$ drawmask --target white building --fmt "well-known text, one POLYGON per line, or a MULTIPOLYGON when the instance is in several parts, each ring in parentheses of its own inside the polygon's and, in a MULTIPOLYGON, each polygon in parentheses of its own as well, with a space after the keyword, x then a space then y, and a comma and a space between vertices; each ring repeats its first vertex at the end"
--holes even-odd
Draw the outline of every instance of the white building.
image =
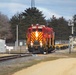
POLYGON ((6 52, 5 44, 5 40, 1 39, 0 40, 0 53, 2 53, 6 52))

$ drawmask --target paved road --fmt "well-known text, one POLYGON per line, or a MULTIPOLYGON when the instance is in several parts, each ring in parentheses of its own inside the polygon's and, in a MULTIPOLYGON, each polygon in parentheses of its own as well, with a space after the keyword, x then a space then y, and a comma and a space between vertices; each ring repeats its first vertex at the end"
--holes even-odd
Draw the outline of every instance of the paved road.
POLYGON ((43 62, 33 66, 26 69, 20 70, 22 71, 17 72, 14 74, 12 75, 76 75, 76 58, 61 58, 63 59, 58 59, 53 61, 43 62))

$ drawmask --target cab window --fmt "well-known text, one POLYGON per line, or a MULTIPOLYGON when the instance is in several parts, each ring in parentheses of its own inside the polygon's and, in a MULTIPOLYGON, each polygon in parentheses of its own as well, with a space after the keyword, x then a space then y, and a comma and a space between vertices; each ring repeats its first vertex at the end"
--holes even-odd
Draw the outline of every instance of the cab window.
POLYGON ((42 32, 42 29, 38 29, 39 32, 42 32))
POLYGON ((37 30, 35 29, 31 30, 34 32, 37 30))

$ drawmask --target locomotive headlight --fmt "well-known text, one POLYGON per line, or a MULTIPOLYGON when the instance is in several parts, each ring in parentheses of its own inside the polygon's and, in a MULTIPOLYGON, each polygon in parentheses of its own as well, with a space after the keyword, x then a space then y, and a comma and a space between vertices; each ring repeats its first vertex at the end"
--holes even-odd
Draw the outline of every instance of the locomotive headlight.
POLYGON ((37 38, 38 36, 38 32, 36 30, 35 34, 37 38))
POLYGON ((43 43, 42 45, 42 41, 40 41, 40 45, 42 48, 43 43))
POLYGON ((31 40, 31 46, 33 46, 33 42, 31 40))

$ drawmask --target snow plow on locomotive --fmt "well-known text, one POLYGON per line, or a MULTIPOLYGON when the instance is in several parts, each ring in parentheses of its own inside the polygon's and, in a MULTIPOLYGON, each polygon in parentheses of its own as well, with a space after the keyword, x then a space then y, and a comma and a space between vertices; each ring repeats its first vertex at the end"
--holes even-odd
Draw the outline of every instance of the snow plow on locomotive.
POLYGON ((47 53, 53 51, 55 48, 55 34, 53 30, 53 28, 48 27, 44 25, 32 25, 28 28, 27 33, 27 39, 26 43, 28 48, 28 51, 34 53, 47 53))

